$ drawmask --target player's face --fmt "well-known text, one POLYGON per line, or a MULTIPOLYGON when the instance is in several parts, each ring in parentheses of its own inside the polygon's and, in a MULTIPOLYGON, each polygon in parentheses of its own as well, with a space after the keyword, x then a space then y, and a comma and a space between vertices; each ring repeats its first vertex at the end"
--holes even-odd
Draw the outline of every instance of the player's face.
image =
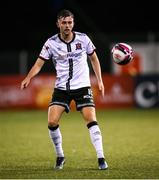
POLYGON ((72 17, 70 16, 66 17, 63 17, 59 19, 58 20, 57 25, 60 30, 60 34, 61 33, 65 35, 69 35, 70 34, 72 30, 74 25, 74 21, 72 17))

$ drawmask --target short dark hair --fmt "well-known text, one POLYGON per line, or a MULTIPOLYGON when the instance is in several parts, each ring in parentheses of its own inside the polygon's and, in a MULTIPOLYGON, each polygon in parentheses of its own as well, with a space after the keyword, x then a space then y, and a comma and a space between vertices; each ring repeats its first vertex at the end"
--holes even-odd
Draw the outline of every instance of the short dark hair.
POLYGON ((64 17, 64 18, 70 16, 73 18, 74 18, 74 15, 70 10, 64 9, 60 11, 59 12, 57 15, 57 20, 64 17))

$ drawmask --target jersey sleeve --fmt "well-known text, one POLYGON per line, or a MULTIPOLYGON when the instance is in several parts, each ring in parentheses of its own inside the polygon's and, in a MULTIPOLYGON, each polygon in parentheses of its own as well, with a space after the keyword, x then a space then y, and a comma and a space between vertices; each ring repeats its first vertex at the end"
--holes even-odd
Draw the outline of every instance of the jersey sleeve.
POLYGON ((86 40, 86 51, 88 55, 94 54, 92 53, 94 52, 96 48, 90 38, 86 35, 85 42, 86 40))
POLYGON ((43 46, 39 55, 39 59, 40 58, 44 60, 48 60, 51 59, 52 54, 51 53, 49 41, 48 39, 43 46))

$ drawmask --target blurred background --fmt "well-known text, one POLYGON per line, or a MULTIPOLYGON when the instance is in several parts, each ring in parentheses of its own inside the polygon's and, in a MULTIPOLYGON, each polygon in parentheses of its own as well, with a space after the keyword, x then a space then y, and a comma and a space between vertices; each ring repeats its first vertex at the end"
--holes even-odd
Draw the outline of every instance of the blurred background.
POLYGON ((66 0, 16 1, 10 1, 6 0, 1 4, 0 9, 1 28, 0 29, 0 60, 1 64, 0 69, 0 108, 17 107, 25 107, 46 108, 52 92, 54 78, 54 69, 51 63, 46 63, 38 77, 34 79, 29 89, 22 92, 19 88, 21 81, 34 63, 39 54, 44 43, 48 38, 58 32, 56 25, 56 16, 58 11, 64 8, 69 9, 75 14, 75 26, 74 30, 87 33, 93 41, 96 46, 102 69, 103 77, 106 88, 106 94, 104 99, 100 98, 97 85, 92 72, 92 84, 95 96, 95 100, 98 108, 115 107, 133 107, 150 108, 159 106, 159 58, 159 27, 158 23, 157 6, 154 2, 141 2, 136 0, 127 2, 121 1, 100 1, 66 0), (125 66, 119 66, 112 63, 111 50, 112 46, 119 42, 124 42, 130 44, 134 50, 134 58, 133 62, 125 66))

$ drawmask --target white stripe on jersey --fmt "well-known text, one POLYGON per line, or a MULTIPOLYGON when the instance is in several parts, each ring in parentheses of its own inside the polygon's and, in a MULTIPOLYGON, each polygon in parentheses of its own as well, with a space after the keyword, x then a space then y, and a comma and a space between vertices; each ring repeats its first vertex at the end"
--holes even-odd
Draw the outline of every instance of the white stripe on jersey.
POLYGON ((78 89, 78 88, 90 86, 89 67, 88 68, 87 57, 87 53, 88 55, 93 53, 95 49, 94 45, 90 39, 86 34, 78 32, 74 32, 74 37, 72 41, 68 43, 65 42, 61 39, 60 38, 59 34, 57 34, 48 39, 45 43, 41 51, 39 56, 43 59, 47 60, 51 59, 52 60, 55 67, 57 76, 56 75, 55 87, 60 89, 67 90, 72 89, 70 90, 78 89))

